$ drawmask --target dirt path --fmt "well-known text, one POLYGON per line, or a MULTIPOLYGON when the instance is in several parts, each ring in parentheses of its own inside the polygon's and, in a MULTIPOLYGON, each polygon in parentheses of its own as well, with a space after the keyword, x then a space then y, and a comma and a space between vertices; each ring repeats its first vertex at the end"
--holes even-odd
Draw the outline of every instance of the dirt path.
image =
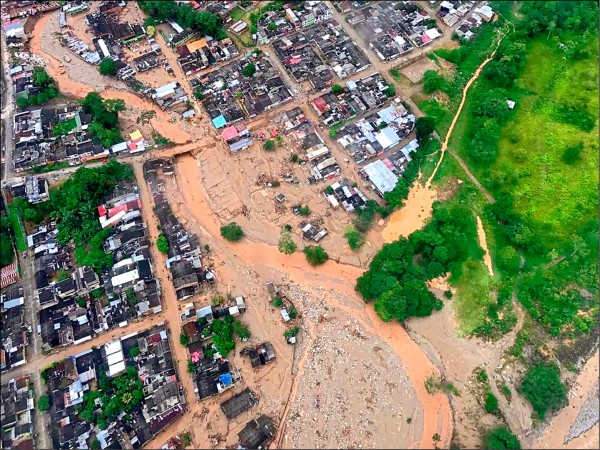
MULTIPOLYGON (((433 172, 423 186, 418 180, 413 186, 404 207, 397 210, 391 215, 387 225, 382 232, 383 239, 387 242, 392 242, 402 236, 407 236, 414 231, 421 228, 432 213, 432 206, 436 198, 436 194, 432 187, 432 181, 436 174, 442 162, 455 126, 465 103, 468 91, 472 85, 480 75, 482 70, 494 57, 501 42, 506 35, 506 32, 498 41, 494 50, 488 58, 482 62, 464 88, 462 94, 462 99, 452 121, 448 131, 440 149, 441 154, 433 172)), ((485 195, 485 189, 477 182, 478 188, 480 186, 485 195)), ((464 166, 468 176, 471 172, 464 166)), ((486 196, 489 201, 492 196, 486 196)), ((471 174, 472 179, 476 178, 471 174)))
POLYGON ((487 242, 486 235, 481 218, 477 214, 476 218, 477 226, 478 241, 480 246, 484 251, 483 260, 489 272, 492 277, 494 276, 494 272, 490 253, 488 247, 487 242))
POLYGON ((471 181, 480 191, 485 197, 488 203, 494 203, 495 201, 494 197, 487 190, 472 173, 462 158, 453 151, 451 150, 447 150, 450 154, 459 164, 471 181))
POLYGON ((489 57, 482 62, 476 70, 463 89, 461 101, 453 119, 440 149, 441 154, 433 172, 426 183, 426 187, 431 187, 431 182, 435 176, 442 162, 455 126, 466 101, 468 92, 473 83, 478 79, 483 69, 494 57, 502 41, 506 35, 506 32, 499 39, 494 50, 489 57))

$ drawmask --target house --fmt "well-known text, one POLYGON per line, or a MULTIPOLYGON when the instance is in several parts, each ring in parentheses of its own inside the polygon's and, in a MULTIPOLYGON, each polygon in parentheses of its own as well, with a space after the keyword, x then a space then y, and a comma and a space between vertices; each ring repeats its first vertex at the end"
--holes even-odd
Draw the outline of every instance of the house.
POLYGON ((49 187, 46 179, 42 177, 31 176, 27 176, 23 178, 16 178, 11 186, 11 191, 14 198, 26 198, 30 203, 35 204, 49 200, 49 187))
POLYGON ((250 359, 251 364, 253 368, 257 367, 261 365, 265 365, 274 360, 276 357, 273 345, 269 342, 265 342, 255 347, 247 347, 243 349, 240 353, 242 356, 247 355, 250 359))
POLYGON ((383 197, 385 193, 393 190, 396 185, 398 178, 386 164, 382 160, 377 160, 365 166, 360 172, 362 174, 368 179, 379 194, 379 195, 383 197))
POLYGON ((254 142, 247 128, 243 124, 239 124, 232 125, 223 129, 221 133, 221 137, 223 140, 229 147, 231 153, 237 153, 237 151, 243 150, 251 146, 254 142))
POLYGON ((234 418, 258 404, 258 398, 248 387, 246 389, 220 404, 222 410, 228 419, 230 420, 234 418))
POLYGON ((267 449, 275 434, 275 427, 270 419, 265 415, 261 415, 261 416, 247 423, 247 424, 238 434, 240 445, 248 449, 267 449))

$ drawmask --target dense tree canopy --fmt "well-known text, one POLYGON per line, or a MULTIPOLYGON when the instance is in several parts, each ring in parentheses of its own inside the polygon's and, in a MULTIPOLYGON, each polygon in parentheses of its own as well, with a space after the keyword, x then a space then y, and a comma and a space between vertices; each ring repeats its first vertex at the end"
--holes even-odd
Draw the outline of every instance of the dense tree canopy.
POLYGON ((99 93, 94 92, 88 93, 81 104, 85 112, 92 115, 92 122, 88 128, 94 139, 101 142, 104 147, 109 147, 115 144, 123 141, 119 131, 118 113, 124 110, 125 106, 123 100, 103 100, 99 93))
POLYGON ((168 19, 176 20, 179 25, 185 28, 190 28, 199 32, 204 35, 210 36, 216 39, 222 39, 228 37, 222 27, 222 22, 218 15, 205 11, 197 11, 189 4, 177 4, 171 1, 157 0, 138 0, 138 3, 143 12, 150 16, 153 20, 162 22, 168 19))
POLYGON ((118 70, 116 62, 113 59, 109 58, 105 58, 100 62, 99 66, 99 70, 100 74, 107 76, 114 76, 116 75, 118 70))
POLYGON ((516 436, 509 430, 503 427, 499 427, 488 431, 485 435, 483 448, 487 450, 517 450, 521 449, 521 445, 516 436))
POLYGON ((429 116, 424 116, 417 118, 415 126, 416 130, 416 134, 417 140, 421 143, 429 139, 435 128, 435 122, 433 118, 429 116))
POLYGON ((519 390, 530 402, 534 410, 538 415, 540 419, 544 420, 548 410, 555 411, 559 409, 565 405, 567 401, 566 395, 567 391, 565 385, 561 382, 559 369, 555 363, 549 364, 539 364, 529 368, 525 375, 519 390))
POLYGON ((468 210, 461 206, 452 206, 436 203, 434 207, 433 217, 423 229, 415 232, 407 239, 402 237, 396 242, 385 244, 372 260, 367 271, 357 281, 356 289, 366 301, 375 300, 375 309, 382 319, 388 321, 394 318, 401 321, 413 316, 429 316, 434 309, 439 309, 443 305, 428 291, 425 281, 442 275, 454 269, 470 256, 478 256, 469 254, 468 242, 476 233, 475 220, 468 210))

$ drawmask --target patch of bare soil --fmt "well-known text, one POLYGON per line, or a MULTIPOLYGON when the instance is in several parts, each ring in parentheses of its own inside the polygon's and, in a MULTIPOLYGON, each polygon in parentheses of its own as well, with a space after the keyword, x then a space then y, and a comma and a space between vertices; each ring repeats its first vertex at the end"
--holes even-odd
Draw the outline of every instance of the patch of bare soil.
POLYGON ((440 69, 436 63, 426 56, 424 56, 417 60, 413 63, 401 69, 401 73, 413 83, 419 83, 422 79, 425 72, 429 70, 435 70, 440 69))

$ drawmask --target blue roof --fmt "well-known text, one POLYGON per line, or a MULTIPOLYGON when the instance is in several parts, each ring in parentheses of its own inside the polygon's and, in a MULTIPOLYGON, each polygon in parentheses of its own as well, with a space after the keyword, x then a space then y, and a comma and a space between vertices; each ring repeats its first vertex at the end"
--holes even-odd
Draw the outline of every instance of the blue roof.
POLYGON ((217 129, 225 126, 226 124, 227 126, 227 122, 223 115, 220 115, 212 120, 213 124, 217 129))
POLYGON ((219 380, 224 386, 228 386, 232 385, 232 377, 230 373, 224 373, 226 374, 222 374, 219 376, 219 380))

